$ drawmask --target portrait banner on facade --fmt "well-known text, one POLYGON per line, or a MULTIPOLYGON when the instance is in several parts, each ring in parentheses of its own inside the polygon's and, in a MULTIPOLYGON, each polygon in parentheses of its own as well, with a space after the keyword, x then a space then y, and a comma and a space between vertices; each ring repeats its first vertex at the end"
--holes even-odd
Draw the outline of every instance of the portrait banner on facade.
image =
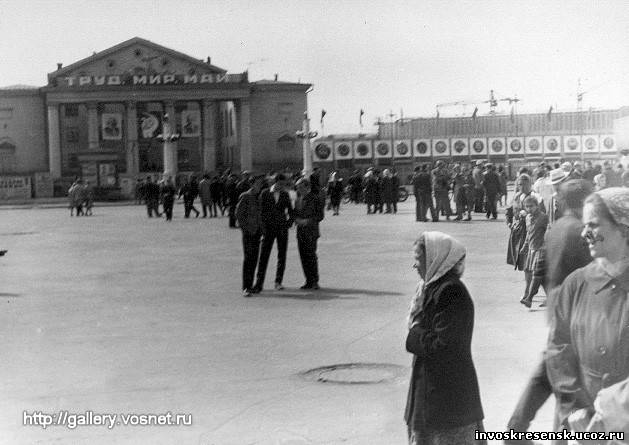
POLYGON ((505 138, 489 138, 488 143, 489 156, 504 156, 506 153, 506 143, 505 138))
POLYGON ((122 140, 122 113, 102 113, 102 140, 122 140))
POLYGON ((525 152, 524 147, 524 137, 507 137, 507 152, 510 157, 523 157, 525 152))
POLYGON ((545 156, 561 156, 560 146, 561 148, 561 136, 544 136, 543 141, 543 148, 545 156))
POLYGON ((469 157, 470 152, 469 151, 469 143, 467 138, 452 138, 451 143, 452 150, 451 151, 453 157, 469 157))
POLYGON ((392 156, 391 144, 390 141, 382 140, 376 140, 374 144, 375 144, 375 158, 391 158, 392 156))
POLYGON ((372 140, 357 140, 359 141, 354 141, 353 145, 354 153, 354 159, 371 159, 373 151, 372 148, 372 140))
POLYGON ((563 137, 563 153, 566 155, 580 156, 582 152, 581 136, 577 135, 568 135, 563 137))
POLYGON ((313 160, 317 162, 329 162, 333 161, 332 150, 329 144, 323 142, 319 142, 314 144, 313 155, 313 160))
POLYGON ((142 134, 142 138, 146 139, 151 138, 154 136, 159 127, 159 121, 157 117, 153 114, 149 113, 143 113, 140 121, 140 125, 142 134))
POLYGON ((335 141, 334 146, 334 158, 338 160, 350 159, 352 158, 352 154, 351 141, 335 141))
POLYGON ((583 135, 582 138, 583 154, 599 154, 599 135, 583 135))
POLYGON ((450 157, 450 150, 449 139, 432 139, 432 146, 433 156, 438 157, 450 157))
POLYGON ((469 147, 470 145, 470 152, 473 158, 486 158, 488 154, 488 146, 486 138, 470 138, 469 147))
POLYGON ((182 137, 199 137, 201 134, 201 116, 199 110, 183 110, 181 113, 181 133, 182 137))
POLYGON ((395 158, 410 158, 412 149, 411 140, 396 140, 394 144, 394 148, 393 153, 395 158))
POLYGON ((605 134, 599 136, 600 148, 600 152, 603 154, 616 154, 617 152, 616 140, 614 134, 605 134))
POLYGON ((414 154, 413 152, 414 157, 432 157, 431 146, 431 141, 428 139, 420 139, 418 140, 414 140, 413 145, 414 154))
POLYGON ((526 136, 525 139, 525 153, 530 156, 543 156, 543 138, 540 136, 526 136))

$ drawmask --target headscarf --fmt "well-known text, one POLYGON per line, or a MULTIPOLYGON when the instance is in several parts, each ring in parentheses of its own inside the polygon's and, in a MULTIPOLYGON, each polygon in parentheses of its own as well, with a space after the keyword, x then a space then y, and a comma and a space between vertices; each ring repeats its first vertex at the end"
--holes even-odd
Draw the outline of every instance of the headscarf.
MULTIPOLYGON (((629 232, 629 189, 624 187, 610 187, 595 192, 603 201, 615 222, 620 225, 625 227, 629 232)), ((629 268, 629 259, 624 259, 614 263, 609 262, 606 258, 597 258, 597 262, 610 277, 617 278, 626 273, 629 268)))
POLYGON ((602 199, 609 210, 616 223, 629 226, 629 188, 621 187, 609 187, 595 192, 602 199))
POLYGON ((432 231, 422 233, 415 243, 416 247, 420 244, 424 244, 426 255, 425 262, 426 272, 424 278, 420 280, 414 297, 411 303, 408 324, 410 329, 414 317, 422 311, 425 298, 425 294, 427 286, 441 278, 455 266, 466 256, 466 249, 459 241, 448 235, 441 232, 432 231))

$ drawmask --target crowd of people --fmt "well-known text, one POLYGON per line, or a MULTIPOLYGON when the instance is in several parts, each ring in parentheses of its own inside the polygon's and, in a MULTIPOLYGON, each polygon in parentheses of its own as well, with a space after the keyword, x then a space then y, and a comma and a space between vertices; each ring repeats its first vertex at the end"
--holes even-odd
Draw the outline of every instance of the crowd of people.
POLYGON ((76 178, 75 180, 68 190, 68 196, 70 212, 70 216, 74 216, 75 212, 77 216, 91 216, 93 213, 92 209, 94 202, 94 188, 89 181, 84 181, 80 178, 76 178))
MULTIPOLYGON (((507 262, 525 273, 526 285, 521 303, 529 307, 539 287, 544 287, 550 329, 547 346, 524 389, 508 422, 504 443, 533 445, 535 435, 525 435, 536 414, 549 397, 554 395, 556 402, 554 428, 559 434, 551 437, 554 445, 568 445, 564 431, 581 434, 574 443, 629 444, 629 261, 629 174, 606 163, 598 172, 590 165, 565 163, 550 166, 542 163, 533 170, 523 169, 518 174, 515 192, 506 214, 510 231, 507 262), (624 437, 594 436, 585 433, 624 433, 624 437)), ((461 279, 464 268, 465 247, 451 236, 438 232, 423 232, 415 243, 415 265, 420 277, 417 293, 412 299, 406 348, 413 356, 413 369, 407 402, 406 417, 410 444, 483 444, 483 414, 476 374, 470 350, 474 313, 472 301, 461 279)))
POLYGON ((485 213, 487 218, 497 219, 497 203, 507 195, 507 176, 503 166, 497 167, 491 163, 484 163, 479 159, 473 166, 468 163, 447 165, 443 160, 438 160, 433 170, 426 164, 417 167, 411 180, 416 201, 416 221, 426 222, 429 210, 432 222, 438 222, 440 214, 450 221, 451 215, 456 215, 454 220, 459 221, 463 220, 470 221, 473 213, 485 213), (452 210, 451 201, 455 203, 455 211, 452 210))
MULTIPOLYGON (((629 299, 629 187, 611 187, 592 192, 588 180, 570 179, 560 185, 556 199, 561 213, 545 237, 545 283, 548 294, 549 336, 545 350, 517 403, 502 440, 506 444, 533 445, 541 437, 527 431, 537 412, 553 394, 556 402, 554 426, 557 435, 548 436, 554 445, 565 445, 569 443, 626 444, 629 437, 629 299), (566 432, 572 432, 576 442, 568 441, 566 432)), ((417 293, 412 300, 406 344, 407 351, 413 354, 413 364, 405 417, 408 428, 409 445, 444 444, 453 445, 486 444, 486 437, 478 434, 483 431, 483 413, 477 378, 470 347, 474 320, 473 302, 462 280, 466 251, 460 242, 448 235, 438 232, 423 232, 415 243, 415 265, 420 277, 417 293)), ((525 222, 537 227, 535 221, 545 221, 539 208, 539 201, 529 193, 522 201, 527 211, 525 222)))

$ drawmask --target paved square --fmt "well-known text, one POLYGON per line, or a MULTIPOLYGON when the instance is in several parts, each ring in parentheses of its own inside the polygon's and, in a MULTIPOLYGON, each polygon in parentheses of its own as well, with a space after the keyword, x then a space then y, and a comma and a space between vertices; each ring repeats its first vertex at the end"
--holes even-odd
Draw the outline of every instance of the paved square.
MULTIPOLYGON (((0 333, 4 342, 0 369, 0 444, 180 444, 184 445, 303 444, 406 444, 403 416, 411 359, 404 349, 406 312, 417 281, 410 248, 421 230, 442 230, 460 239, 468 249, 465 281, 475 301, 476 315, 473 349, 488 430, 502 430, 546 339, 545 312, 525 310, 518 302, 524 287, 523 276, 505 264, 507 231, 503 218, 493 222, 476 213, 472 222, 414 223, 414 198, 401 205, 398 215, 366 215, 364 206, 344 205, 339 216, 325 215, 319 249, 321 291, 299 291, 303 279, 294 232, 291 228, 284 292, 271 291, 275 265, 273 250, 264 293, 246 300, 240 296, 242 250, 240 231, 227 228, 227 219, 183 219, 183 205, 176 204, 174 221, 147 219, 143 206, 96 207, 92 217, 70 218, 67 209, 0 209, 0 249, 10 250, 0 261, 0 333), (299 375, 308 369, 344 363, 382 363, 402 366, 402 375, 378 384, 324 383, 299 375), (104 426, 51 427, 23 426, 23 412, 119 414, 112 430, 104 426), (120 414, 168 414, 192 415, 192 426, 122 426, 120 414)), ((552 405, 548 402, 533 429, 550 430, 552 405)))

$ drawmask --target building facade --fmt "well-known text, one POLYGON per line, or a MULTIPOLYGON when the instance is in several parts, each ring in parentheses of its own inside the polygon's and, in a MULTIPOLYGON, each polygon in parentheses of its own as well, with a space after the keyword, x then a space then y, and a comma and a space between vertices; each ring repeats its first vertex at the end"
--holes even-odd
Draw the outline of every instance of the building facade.
POLYGON ((212 64, 210 59, 200 60, 137 37, 64 67, 59 63, 56 70, 48 75, 48 84, 40 88, 15 87, 0 90, 0 176, 30 176, 34 182, 52 181, 61 194, 77 175, 102 188, 120 189, 128 195, 137 178, 148 175, 159 176, 223 171, 262 170, 273 168, 300 168, 302 161, 301 146, 294 133, 301 128, 303 114, 306 110, 309 84, 273 81, 250 82, 246 73, 231 74, 212 64))
POLYGON ((582 112, 551 113, 444 118, 420 118, 380 124, 376 134, 342 135, 331 135, 314 141, 313 160, 322 170, 363 168, 372 165, 396 169, 402 178, 407 178, 415 166, 434 162, 439 159, 451 162, 469 162, 481 159, 504 165, 513 172, 525 165, 532 166, 542 161, 579 160, 590 160, 596 163, 608 159, 620 159, 623 149, 629 149, 629 144, 619 125, 629 116, 629 106, 614 110, 590 110, 582 112))

